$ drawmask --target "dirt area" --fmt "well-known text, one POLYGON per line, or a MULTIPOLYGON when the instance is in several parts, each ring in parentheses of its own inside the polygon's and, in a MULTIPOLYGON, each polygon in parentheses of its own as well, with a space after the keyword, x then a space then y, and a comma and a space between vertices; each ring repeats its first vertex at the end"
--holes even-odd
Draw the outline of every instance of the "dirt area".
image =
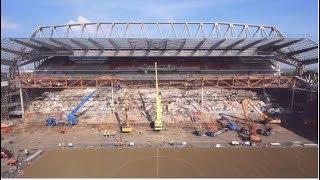
POLYGON ((241 178, 245 177, 256 178, 317 178, 317 148, 311 148, 227 148, 217 149, 199 148, 177 149, 165 149, 161 148, 141 149, 137 149, 107 149, 85 150, 60 150, 48 151, 41 158, 19 175, 20 177, 35 178, 76 178, 85 178, 120 177, 124 178, 133 177, 145 177, 152 178, 156 177, 175 178, 183 177, 186 178, 202 178, 200 177, 212 178, 217 177, 222 178, 241 178))
MULTIPOLYGON (((179 127, 174 127, 174 125, 168 125, 165 130, 158 132, 153 131, 149 126, 142 126, 134 127, 132 133, 128 134, 121 133, 119 127, 113 126, 107 124, 101 125, 79 125, 71 127, 47 127, 43 124, 37 126, 35 125, 26 129, 23 128, 14 130, 14 134, 2 135, 2 145, 16 149, 43 149, 58 148, 58 143, 73 143, 74 146, 86 146, 90 145, 99 146, 108 143, 114 143, 121 140, 125 142, 135 142, 135 146, 148 147, 156 146, 161 146, 161 144, 173 141, 175 142, 184 141, 193 146, 212 146, 217 143, 227 144, 234 140, 241 141, 241 140, 237 132, 233 131, 229 131, 216 137, 202 136, 197 136, 193 134, 194 128, 189 126, 179 127), (105 136, 105 132, 109 132, 110 136, 105 136), (62 135, 61 130, 65 130, 62 135)), ((261 136, 262 140, 262 145, 274 142, 285 143, 289 143, 292 141, 298 141, 302 143, 313 143, 313 142, 286 129, 280 126, 276 128, 271 136, 261 136)))

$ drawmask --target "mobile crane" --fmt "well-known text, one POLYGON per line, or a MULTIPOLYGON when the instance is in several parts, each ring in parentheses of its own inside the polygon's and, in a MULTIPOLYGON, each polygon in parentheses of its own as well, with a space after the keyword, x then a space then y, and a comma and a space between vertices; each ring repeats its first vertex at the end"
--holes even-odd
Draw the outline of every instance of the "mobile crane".
POLYGON ((94 91, 84 98, 73 110, 66 116, 67 122, 60 120, 58 120, 52 117, 47 118, 46 121, 47 126, 63 125, 68 124, 72 126, 77 124, 76 114, 79 110, 93 95, 96 91, 94 91))
POLYGON ((157 66, 157 62, 155 62, 155 71, 156 87, 156 115, 153 126, 155 131, 159 131, 163 129, 162 114, 162 108, 161 99, 161 95, 158 88, 158 83, 157 66))

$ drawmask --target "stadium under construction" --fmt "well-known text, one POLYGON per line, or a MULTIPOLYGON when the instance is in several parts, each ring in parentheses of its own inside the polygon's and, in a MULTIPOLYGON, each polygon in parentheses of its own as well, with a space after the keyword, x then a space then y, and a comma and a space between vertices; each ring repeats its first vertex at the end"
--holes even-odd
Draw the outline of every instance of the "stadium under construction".
MULTIPOLYGON (((37 28, 30 37, 14 37, 1 39, 1 65, 9 70, 1 73, 1 131, 9 135, 14 133, 16 138, 15 149, 40 149, 64 146, 62 142, 72 142, 70 146, 92 146, 101 145, 150 147, 169 146, 179 146, 200 147, 238 145, 270 146, 278 143, 285 146, 292 142, 307 146, 318 142, 317 136, 318 116, 317 106, 318 96, 318 74, 306 70, 306 66, 318 63, 318 44, 310 39, 301 37, 288 38, 276 27, 272 26, 219 22, 174 22, 170 23, 156 22, 114 22, 110 23, 91 23, 42 26, 37 28), (282 63, 293 68, 293 72, 283 72, 281 67, 282 63), (22 71, 27 66, 33 70, 22 71)), ((10 140, 3 142, 10 147, 10 140)))

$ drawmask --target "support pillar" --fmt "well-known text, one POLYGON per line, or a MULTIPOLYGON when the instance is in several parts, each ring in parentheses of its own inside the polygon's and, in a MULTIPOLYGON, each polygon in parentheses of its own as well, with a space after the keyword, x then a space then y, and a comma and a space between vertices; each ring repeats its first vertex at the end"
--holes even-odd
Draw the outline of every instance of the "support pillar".
POLYGON ((304 72, 304 66, 299 66, 301 67, 296 67, 296 75, 300 77, 301 77, 304 72))
POLYGON ((291 110, 294 111, 294 102, 295 90, 295 86, 296 80, 294 80, 294 83, 292 89, 291 102, 291 110))

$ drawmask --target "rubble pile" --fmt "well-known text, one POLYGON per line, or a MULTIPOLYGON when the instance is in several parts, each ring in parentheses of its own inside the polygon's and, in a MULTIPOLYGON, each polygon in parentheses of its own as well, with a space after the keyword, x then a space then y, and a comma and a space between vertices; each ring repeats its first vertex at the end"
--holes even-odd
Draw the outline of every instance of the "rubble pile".
MULTIPOLYGON (((93 91, 97 90, 93 97, 81 108, 78 114, 79 122, 86 123, 101 123, 106 122, 119 123, 123 120, 125 111, 124 102, 124 91, 126 91, 129 102, 129 117, 132 122, 146 123, 154 118, 155 90, 150 88, 130 89, 114 89, 113 98, 111 88, 105 89, 68 89, 58 92, 46 92, 29 103, 27 109, 27 113, 33 113, 40 112, 44 114, 49 114, 53 112, 61 112, 62 116, 66 116, 82 99, 93 91)), ((220 118, 219 114, 222 113, 237 116, 243 119, 243 112, 241 102, 243 99, 248 98, 256 102, 258 108, 262 109, 266 106, 264 102, 260 100, 256 92, 245 90, 235 90, 219 89, 206 87, 203 92, 203 108, 201 101, 201 89, 193 89, 189 90, 170 87, 161 89, 161 96, 163 107, 163 121, 172 122, 190 121, 190 115, 194 112, 200 111, 211 118, 204 121, 209 121, 220 118)), ((248 113, 256 114, 252 110, 248 113)), ((35 118, 38 120, 43 120, 35 118)))

